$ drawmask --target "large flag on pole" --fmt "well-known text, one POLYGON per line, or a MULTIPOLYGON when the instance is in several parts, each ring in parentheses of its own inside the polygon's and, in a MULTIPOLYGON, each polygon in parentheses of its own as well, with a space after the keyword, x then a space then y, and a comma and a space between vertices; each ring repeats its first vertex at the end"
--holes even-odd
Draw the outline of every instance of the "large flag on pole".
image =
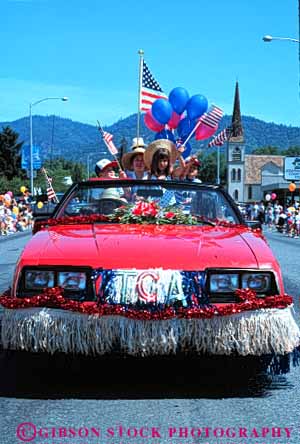
POLYGON ((167 98, 163 91, 161 87, 150 71, 145 61, 143 59, 142 72, 142 82, 140 94, 140 111, 146 111, 151 108, 152 104, 156 99, 163 98, 167 98))
POLYGON ((222 146, 229 138, 231 134, 231 130, 232 131, 230 127, 227 127, 219 133, 209 142, 208 147, 217 146, 222 146))

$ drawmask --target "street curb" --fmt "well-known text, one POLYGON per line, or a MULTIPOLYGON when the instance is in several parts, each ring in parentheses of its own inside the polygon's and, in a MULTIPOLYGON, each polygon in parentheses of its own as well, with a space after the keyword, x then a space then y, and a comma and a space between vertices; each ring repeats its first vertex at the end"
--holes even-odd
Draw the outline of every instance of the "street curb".
POLYGON ((7 241, 17 239, 21 237, 23 237, 27 235, 32 235, 32 230, 26 230, 26 231, 14 233, 14 234, 2 236, 0 238, 0 244, 7 241))

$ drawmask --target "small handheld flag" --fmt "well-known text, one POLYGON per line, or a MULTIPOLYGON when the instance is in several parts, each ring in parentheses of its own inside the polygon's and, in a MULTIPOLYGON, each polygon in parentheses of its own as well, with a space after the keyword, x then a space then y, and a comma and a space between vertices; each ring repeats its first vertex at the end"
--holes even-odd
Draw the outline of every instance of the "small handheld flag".
POLYGON ((204 114, 200 118, 201 123, 213 128, 217 125, 223 116, 223 110, 215 105, 212 105, 208 111, 204 114))
POLYGON ((106 146, 110 153, 114 156, 118 154, 118 150, 114 144, 113 141, 113 135, 103 130, 101 126, 98 121, 98 129, 102 136, 102 138, 106 146))
POLYGON ((230 127, 227 127, 219 133, 209 142, 208 147, 217 146, 221 146, 228 140, 230 136, 232 131, 230 127))
POLYGON ((47 197, 49 201, 54 200, 55 203, 58 203, 59 201, 55 192, 52 185, 52 178, 48 176, 47 172, 45 168, 43 168, 41 169, 45 176, 47 187, 46 192, 47 190, 47 197))
POLYGON ((115 159, 117 163, 120 170, 122 171, 122 168, 116 156, 118 154, 118 150, 114 144, 112 138, 113 140, 113 135, 103 130, 103 129, 101 126, 99 121, 97 121, 98 127, 98 129, 102 136, 104 142, 107 148, 112 155, 115 159))

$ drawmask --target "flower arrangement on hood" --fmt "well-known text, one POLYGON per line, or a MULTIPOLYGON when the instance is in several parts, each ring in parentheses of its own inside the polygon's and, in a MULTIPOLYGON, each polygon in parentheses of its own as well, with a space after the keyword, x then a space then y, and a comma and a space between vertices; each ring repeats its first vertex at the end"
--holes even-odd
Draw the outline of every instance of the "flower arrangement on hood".
POLYGON ((173 206, 162 208, 154 201, 141 201, 133 205, 122 206, 115 210, 113 215, 109 217, 111 220, 126 224, 132 223, 133 224, 181 224, 194 225, 198 224, 197 218, 184 213, 181 209, 173 206))

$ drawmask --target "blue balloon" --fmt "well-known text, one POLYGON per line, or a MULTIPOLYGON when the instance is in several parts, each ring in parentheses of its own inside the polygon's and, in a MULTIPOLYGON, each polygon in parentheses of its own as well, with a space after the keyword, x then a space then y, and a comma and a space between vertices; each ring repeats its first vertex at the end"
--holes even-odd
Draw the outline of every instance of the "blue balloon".
POLYGON ((171 130, 163 130, 160 132, 156 133, 155 138, 155 140, 162 139, 167 139, 173 141, 171 142, 175 142, 175 137, 171 130))
POLYGON ((170 92, 169 97, 169 101, 172 106, 173 109, 176 113, 181 114, 186 108, 187 103, 189 99, 189 96, 188 91, 181 87, 176 87, 170 92))
POLYGON ((182 154, 182 157, 185 159, 191 155, 192 148, 190 143, 188 141, 187 144, 185 146, 185 150, 182 154))
POLYGON ((158 122, 162 124, 166 124, 168 122, 172 115, 173 110, 168 100, 164 99, 158 99, 153 102, 151 111, 153 116, 158 122))
POLYGON ((208 102, 206 97, 200 94, 191 97, 188 102, 186 106, 187 113, 188 117, 192 120, 198 118, 206 112, 208 108, 208 102))
MULTIPOLYGON (((180 121, 177 128, 177 132, 179 136, 179 137, 183 139, 188 137, 188 136, 194 128, 196 123, 195 121, 191 121, 188 117, 186 117, 180 121)), ((195 134, 194 132, 194 134, 193 137, 195 134)))

